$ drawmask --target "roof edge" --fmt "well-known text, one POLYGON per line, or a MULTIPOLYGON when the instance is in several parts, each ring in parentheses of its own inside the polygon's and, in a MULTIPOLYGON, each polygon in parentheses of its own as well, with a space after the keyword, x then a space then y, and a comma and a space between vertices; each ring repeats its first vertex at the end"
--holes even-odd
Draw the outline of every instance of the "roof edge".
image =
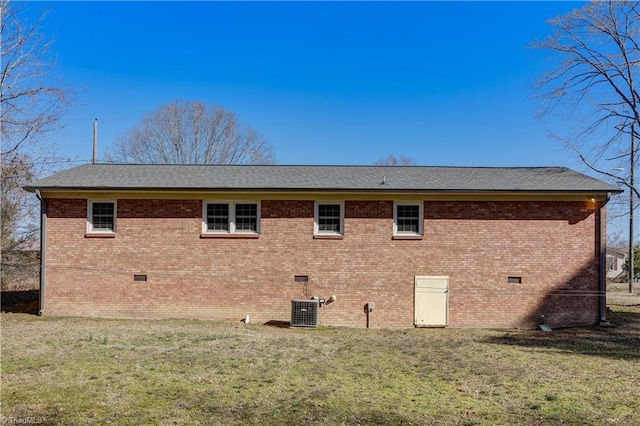
POLYGON ((605 194, 618 194, 625 191, 621 189, 577 189, 573 190, 553 189, 546 190, 520 189, 443 189, 379 188, 371 189, 349 188, 303 188, 269 187, 233 188, 217 187, 91 187, 36 186, 29 185, 22 188, 29 192, 35 192, 36 190, 53 191, 89 192, 94 191, 129 192, 218 192, 241 193, 254 192, 277 193, 329 193, 333 192, 348 193, 415 193, 438 194, 516 194, 520 193, 535 194, 588 194, 592 193, 605 194))

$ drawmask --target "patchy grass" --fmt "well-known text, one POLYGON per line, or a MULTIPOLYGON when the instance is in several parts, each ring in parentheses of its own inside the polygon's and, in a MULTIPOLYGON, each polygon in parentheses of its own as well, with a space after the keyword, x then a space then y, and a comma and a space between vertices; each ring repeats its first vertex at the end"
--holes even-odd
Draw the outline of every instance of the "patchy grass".
POLYGON ((175 320, 157 321, 38 317, 21 314, 2 314, 2 420, 31 418, 43 424, 196 425, 224 424, 303 425, 425 425, 557 425, 640 424, 640 307, 617 307, 610 315, 613 327, 556 330, 552 332, 509 330, 466 330, 442 329, 374 330, 336 328, 290 329, 251 324, 175 320))
POLYGON ((629 292, 629 288, 628 283, 608 283, 607 288, 607 302, 610 307, 614 308, 617 306, 636 306, 640 307, 640 284, 636 283, 633 287, 632 292, 629 292))

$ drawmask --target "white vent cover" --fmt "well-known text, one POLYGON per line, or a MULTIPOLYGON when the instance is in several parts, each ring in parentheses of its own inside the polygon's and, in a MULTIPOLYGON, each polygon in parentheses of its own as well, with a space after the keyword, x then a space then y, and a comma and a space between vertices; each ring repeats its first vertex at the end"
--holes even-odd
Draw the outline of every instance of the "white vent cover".
POLYGON ((291 327, 316 327, 318 323, 319 300, 292 300, 291 321, 291 327))

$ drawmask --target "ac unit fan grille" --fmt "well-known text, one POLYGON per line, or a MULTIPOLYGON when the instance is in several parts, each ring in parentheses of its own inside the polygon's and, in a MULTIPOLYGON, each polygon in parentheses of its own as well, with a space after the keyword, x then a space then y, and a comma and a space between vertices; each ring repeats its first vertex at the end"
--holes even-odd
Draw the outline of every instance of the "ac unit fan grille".
POLYGON ((319 305, 318 300, 292 300, 291 321, 291 327, 316 327, 318 324, 318 315, 319 305))

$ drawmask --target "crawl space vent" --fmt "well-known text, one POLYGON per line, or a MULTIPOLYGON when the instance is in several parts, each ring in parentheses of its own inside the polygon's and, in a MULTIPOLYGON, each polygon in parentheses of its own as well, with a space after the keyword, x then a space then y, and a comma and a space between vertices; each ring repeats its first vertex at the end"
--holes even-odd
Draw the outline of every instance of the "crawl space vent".
POLYGON ((318 324, 318 320, 319 300, 292 300, 291 321, 291 327, 316 327, 318 324))

